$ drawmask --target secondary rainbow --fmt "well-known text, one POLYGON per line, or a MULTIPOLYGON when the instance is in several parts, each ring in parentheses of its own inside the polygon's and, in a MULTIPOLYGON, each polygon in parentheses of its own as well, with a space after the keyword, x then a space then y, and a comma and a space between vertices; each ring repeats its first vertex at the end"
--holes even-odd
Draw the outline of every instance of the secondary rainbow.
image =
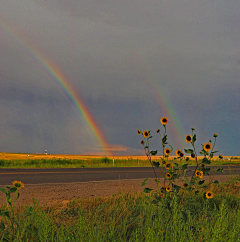
POLYGON ((75 91, 70 82, 58 66, 45 55, 35 46, 28 40, 24 37, 22 35, 15 27, 11 25, 7 22, 0 16, 0 24, 3 29, 8 33, 16 38, 21 44, 23 46, 31 53, 34 58, 40 65, 43 70, 47 73, 50 78, 56 85, 61 91, 64 95, 75 108, 77 111, 77 113, 81 118, 82 116, 90 128, 92 134, 95 138, 100 144, 107 155, 113 155, 110 151, 109 146, 100 128, 95 120, 86 106, 84 102, 77 92, 75 91))
MULTIPOLYGON (((144 54, 141 54, 141 50, 137 47, 134 47, 130 50, 127 51, 131 53, 131 54, 134 59, 137 70, 139 70, 139 66, 141 69, 140 74, 143 80, 147 83, 149 92, 153 94, 154 98, 161 109, 161 117, 159 117, 159 125, 160 129, 163 129, 162 125, 160 122, 160 118, 165 117, 169 118, 169 122, 166 129, 170 129, 171 134, 174 139, 174 142, 177 147, 173 147, 174 151, 178 149, 182 149, 186 148, 185 136, 183 132, 183 129, 175 111, 170 102, 168 97, 166 95, 163 90, 163 88, 160 88, 159 84, 157 84, 155 80, 159 80, 154 75, 154 71, 152 67, 152 64, 148 63, 148 62, 144 56, 144 54)), ((171 144, 171 141, 168 142, 171 144)), ((175 153, 172 154, 175 155, 175 153)))

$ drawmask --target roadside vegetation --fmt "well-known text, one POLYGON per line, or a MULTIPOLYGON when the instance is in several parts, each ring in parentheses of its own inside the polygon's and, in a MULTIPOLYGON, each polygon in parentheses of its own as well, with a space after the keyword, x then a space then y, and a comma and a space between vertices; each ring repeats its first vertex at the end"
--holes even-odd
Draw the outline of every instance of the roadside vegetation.
POLYGON ((156 241, 194 241, 224 241, 222 242, 230 241, 234 242, 240 240, 240 176, 235 176, 232 180, 225 184, 213 184, 210 188, 214 195, 212 199, 205 199, 200 195, 195 195, 191 198, 186 199, 185 195, 173 198, 170 208, 163 202, 159 203, 157 207, 150 202, 155 199, 155 195, 153 191, 147 194, 141 193, 130 194, 122 192, 107 198, 84 199, 78 198, 65 205, 52 207, 40 206, 33 196, 34 206, 19 207, 12 213, 11 206, 14 207, 14 198, 11 205, 9 201, 0 208, 2 216, 0 216, 0 241, 40 241, 44 242, 49 241, 114 241, 118 242, 133 241, 149 242, 156 241), (182 204, 180 209, 178 204, 182 204), (181 211, 185 211, 184 215, 181 211))
MULTIPOLYGON (((9 160, 0 158, 0 169, 3 168, 91 168, 112 167, 150 167, 151 165, 147 159, 134 159, 134 157, 123 158, 118 159, 114 159, 113 163, 113 158, 105 157, 100 158, 78 159, 61 158, 33 159, 29 158, 23 159, 18 160, 18 159, 9 160)), ((240 157, 234 157, 229 160, 220 159, 216 159, 212 161, 212 165, 236 165, 240 164, 240 157)), ((195 165, 195 160, 189 157, 188 165, 195 165)), ((173 164, 178 161, 174 160, 173 158, 169 157, 167 161, 173 164)), ((154 157, 153 161, 157 162, 162 160, 158 157, 154 157)), ((199 159, 200 162, 203 159, 199 159)))
MULTIPOLYGON (((170 159, 174 148, 167 142, 166 127, 168 119, 164 117, 160 120, 164 128, 162 136, 159 128, 156 132, 160 135, 162 156, 155 158, 159 151, 150 149, 151 132, 137 130, 138 135, 142 135, 143 139, 140 142, 144 149, 148 161, 152 167, 155 175, 154 180, 157 184, 157 190, 145 187, 143 192, 132 194, 128 192, 120 192, 109 197, 105 198, 84 199, 78 198, 73 200, 66 205, 50 207, 42 206, 40 208, 38 201, 33 198, 33 206, 20 207, 16 208, 16 202, 19 197, 19 189, 24 189, 24 184, 20 181, 13 181, 11 186, 0 189, 6 195, 6 203, 0 207, 0 241, 101 241, 114 241, 118 242, 133 241, 149 242, 156 241, 197 241, 201 242, 216 241, 240 241, 240 175, 232 175, 229 183, 221 184, 214 179, 216 174, 223 171, 221 164, 224 157, 219 155, 218 167, 212 172, 213 156, 220 151, 214 151, 218 134, 213 135, 214 141, 210 140, 203 145, 200 154, 204 157, 199 159, 195 149, 197 139, 194 127, 191 134, 186 135, 185 139, 190 148, 182 150, 175 150, 176 158, 170 159), (155 168, 160 170, 160 177, 156 176, 155 168), (195 165, 194 170, 189 170, 190 163, 195 165), (186 175, 191 171, 195 172, 190 176, 186 175), (159 180, 163 178, 163 185, 159 180)), ((105 165, 110 164, 109 158, 105 157, 100 160, 105 165)), ((142 183, 143 188, 148 185, 148 177, 142 183)))

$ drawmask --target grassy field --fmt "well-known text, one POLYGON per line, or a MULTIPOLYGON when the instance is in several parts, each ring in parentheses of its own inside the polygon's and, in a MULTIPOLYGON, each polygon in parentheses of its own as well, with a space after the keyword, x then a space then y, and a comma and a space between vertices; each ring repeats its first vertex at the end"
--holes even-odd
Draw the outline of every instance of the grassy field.
MULTIPOLYGON (((186 171, 186 164, 181 164, 168 169, 165 173, 169 184, 155 191, 145 187, 144 192, 132 194, 123 191, 106 198, 83 199, 79 198, 73 200, 66 205, 57 205, 53 207, 40 206, 37 200, 33 199, 34 206, 19 207, 15 209, 15 204, 17 197, 18 189, 24 189, 20 183, 0 189, 6 196, 6 203, 0 207, 0 241, 60 241, 113 241, 117 242, 134 241, 148 242, 159 241, 197 241, 201 242, 216 241, 240 241, 240 175, 231 176, 232 180, 225 184, 221 184, 216 181, 209 183, 202 179, 201 172, 208 173, 209 168, 203 167, 196 173, 191 184, 187 179, 182 186, 174 186, 174 180, 178 179, 178 175, 186 171), (11 200, 10 193, 15 193, 15 201, 11 200)), ((21 168, 28 167, 32 168, 39 167, 112 167, 114 158, 114 166, 149 166, 149 161, 144 157, 107 157, 60 155, 14 154, 7 154, 1 153, 0 166, 8 168, 17 167, 21 168)), ((213 159, 211 165, 239 164, 239 157, 227 157, 226 160, 213 159)), ((172 158, 167 161, 178 163, 180 161, 172 158)), ((187 163, 195 165, 194 160, 190 159, 187 163)), ((159 157, 153 159, 158 162, 159 157)), ((205 163, 209 164, 205 159, 205 163)))
MULTIPOLYGON (((93 156, 67 155, 55 155, 33 154, 22 154, 4 153, 0 153, 0 168, 47 168, 80 167, 126 167, 151 166, 146 156, 117 156, 113 157, 93 156)), ((221 160, 217 158, 212 158, 212 165, 223 165, 240 164, 240 156, 224 156, 225 159, 221 160)), ((190 157, 190 159, 187 163, 190 165, 195 165, 194 159, 190 157)), ((168 158, 168 162, 179 162, 174 160, 174 155, 168 158)), ((160 161, 160 157, 155 156, 153 160, 156 161, 160 161)), ((204 157, 199 156, 200 160, 204 157)))
MULTIPOLYGON (((189 196, 184 191, 178 196, 174 196, 174 193, 169 193, 167 196, 171 197, 171 203, 166 203, 167 199, 162 199, 158 205, 151 204, 151 200, 154 199, 154 194, 137 193, 132 195, 123 192, 107 198, 81 199, 79 198, 72 201, 64 207, 51 207, 39 206, 37 201, 33 197, 34 207, 19 207, 15 212, 15 220, 16 224, 11 224, 9 220, 5 217, 0 217, 1 220, 5 225, 0 224, 0 241, 60 241, 112 241, 120 242, 131 241, 151 242, 154 241, 221 241, 225 242, 230 241, 240 241, 240 176, 235 176, 228 184, 211 184, 211 189, 214 194, 214 198, 205 200, 202 195, 189 196)), ((6 211, 7 206, 3 205, 0 211, 6 211)))

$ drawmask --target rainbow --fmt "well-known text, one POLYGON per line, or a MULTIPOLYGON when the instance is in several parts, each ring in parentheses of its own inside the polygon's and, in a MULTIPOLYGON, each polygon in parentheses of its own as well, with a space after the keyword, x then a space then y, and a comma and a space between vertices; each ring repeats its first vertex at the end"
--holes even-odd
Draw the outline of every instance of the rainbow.
MULTIPOLYGON (((162 130, 160 120, 163 117, 167 117, 169 121, 168 125, 166 127, 170 129, 170 132, 173 138, 174 138, 174 142, 177 147, 173 147, 174 151, 178 149, 182 150, 186 147, 185 136, 183 132, 183 129, 176 113, 163 89, 156 83, 157 77, 154 76, 154 70, 152 69, 152 65, 147 62, 141 52, 137 47, 132 48, 134 49, 128 50, 134 58, 136 66, 137 67, 139 71, 139 65, 141 68, 140 74, 144 81, 147 83, 148 87, 153 94, 155 100, 159 106, 161 110, 161 117, 159 117, 159 125, 161 130, 162 130)), ((173 142, 169 141, 171 145, 171 143, 173 142)), ((175 155, 175 153, 172 154, 175 155)))
POLYGON ((112 155, 108 144, 100 128, 96 122, 82 99, 72 86, 70 82, 58 66, 46 56, 35 46, 26 39, 22 35, 15 27, 11 25, 0 17, 0 25, 4 30, 6 32, 17 39, 21 44, 25 48, 31 53, 34 58, 40 65, 50 78, 56 85, 60 89, 62 93, 74 107, 81 118, 82 116, 90 128, 92 134, 99 143, 107 155, 112 155))

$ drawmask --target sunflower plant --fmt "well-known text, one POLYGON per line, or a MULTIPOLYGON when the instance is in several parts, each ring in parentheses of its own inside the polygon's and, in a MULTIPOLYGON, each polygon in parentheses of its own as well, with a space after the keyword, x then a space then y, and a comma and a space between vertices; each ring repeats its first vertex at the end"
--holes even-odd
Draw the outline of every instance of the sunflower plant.
MULTIPOLYGON (((195 195, 202 193, 205 199, 209 199, 213 198, 213 193, 209 189, 214 177, 217 172, 224 172, 221 166, 216 170, 212 176, 209 175, 211 168, 212 167, 208 167, 211 163, 211 159, 213 158, 213 154, 220 151, 213 151, 218 135, 215 133, 213 136, 215 140, 213 145, 211 144, 211 140, 203 145, 200 154, 204 156, 203 160, 198 161, 197 153, 195 147, 195 143, 197 139, 194 133, 195 128, 192 128, 192 135, 186 135, 185 140, 187 143, 192 145, 192 148, 183 150, 186 154, 190 154, 191 158, 195 159, 196 165, 195 170, 187 170, 188 166, 189 157, 185 157, 184 153, 179 149, 174 153, 178 156, 173 159, 180 161, 172 164, 168 161, 168 157, 173 153, 173 147, 167 142, 166 127, 168 123, 168 119, 164 117, 160 119, 164 129, 164 133, 162 137, 159 128, 156 132, 160 135, 162 153, 161 162, 154 162, 151 157, 156 155, 158 151, 154 150, 151 151, 149 147, 149 141, 152 137, 150 131, 146 131, 142 132, 138 129, 137 133, 143 135, 144 139, 140 142, 144 147, 145 153, 153 169, 155 176, 154 182, 157 182, 158 191, 154 194, 155 198, 151 203, 157 205, 161 200, 170 211, 173 204, 174 197, 175 197, 183 202, 183 194, 189 194, 186 198, 193 199, 195 195), (209 176, 209 181, 208 185, 205 184, 205 180, 202 179, 205 174, 209 176), (160 169, 160 174, 158 178, 155 171, 155 167, 160 169), (160 187, 160 177, 164 179, 163 187, 160 187), (180 186, 176 181, 179 181, 184 184, 180 186), (193 172, 192 176, 187 175, 188 172, 193 172)), ((145 188, 144 193, 150 193, 153 189, 145 188)), ((146 185, 147 177, 142 184, 142 186, 146 185)), ((222 159, 223 158, 220 154, 218 158, 222 159)), ((186 218, 186 214, 181 215, 186 218)), ((213 183, 218 184, 217 180, 213 183)))
MULTIPOLYGON (((16 202, 20 195, 18 190, 24 187, 24 183, 16 180, 12 182, 13 186, 12 188, 8 185, 5 187, 9 190, 5 190, 4 188, 0 188, 0 192, 1 191, 6 194, 6 202, 7 208, 6 210, 2 209, 0 209, 0 216, 4 217, 4 218, 9 220, 10 224, 10 231, 6 229, 6 227, 3 221, 0 222, 0 232, 2 232, 3 233, 5 238, 10 237, 12 242, 15 239, 19 239, 17 231, 21 231, 22 230, 17 220, 17 218, 19 219, 19 216, 16 216, 15 212, 15 208, 16 202), (15 197, 13 207, 12 204, 11 193, 15 193, 15 197)), ((31 220, 31 224, 25 228, 25 232, 30 233, 30 239, 34 239, 31 234, 35 234, 35 237, 38 233, 38 230, 33 224, 35 217, 35 215, 32 207, 28 207, 26 211, 26 215, 25 215, 21 213, 20 217, 27 218, 25 217, 29 216, 31 220)), ((33 200, 34 202, 34 197, 33 200)), ((35 210, 35 205, 34 208, 35 210)))

